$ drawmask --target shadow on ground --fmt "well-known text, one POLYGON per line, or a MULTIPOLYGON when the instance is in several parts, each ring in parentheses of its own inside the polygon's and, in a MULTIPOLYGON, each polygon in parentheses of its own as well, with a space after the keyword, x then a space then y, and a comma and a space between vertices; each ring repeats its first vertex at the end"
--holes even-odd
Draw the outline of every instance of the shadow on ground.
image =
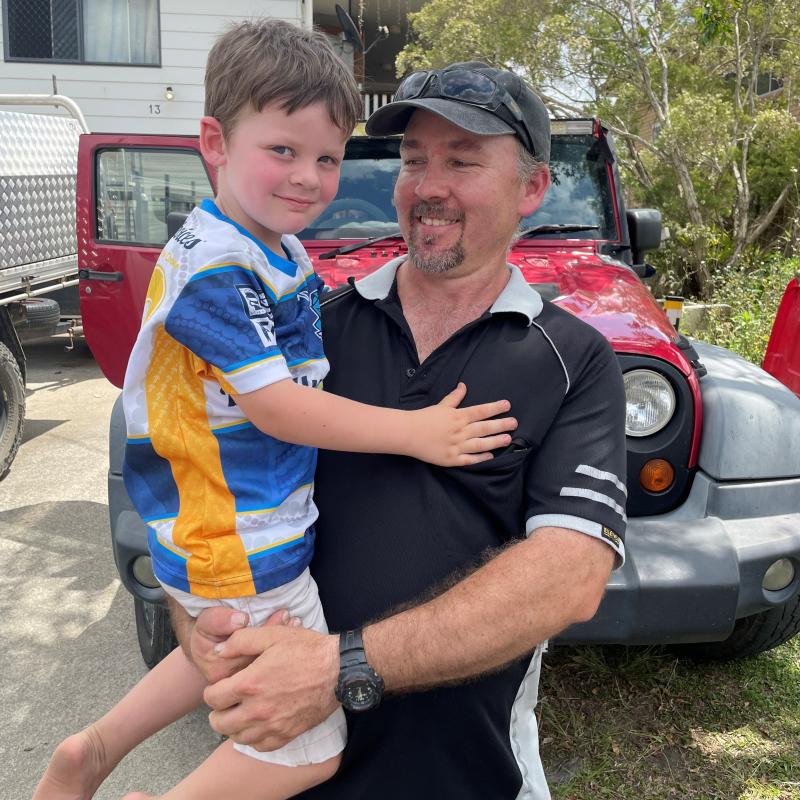
MULTIPOLYGON (((0 652, 0 703, 5 712, 0 719, 0 796, 5 800, 28 800, 56 744, 68 734, 83 727, 103 713, 146 672, 137 645, 132 600, 117 580, 110 546, 106 505, 92 502, 46 502, 0 513, 0 568, 4 577, 4 590, 0 596, 0 635, 4 644, 0 652)), ((209 729, 202 709, 162 734, 128 758, 96 796, 97 800, 111 800, 135 788, 163 792, 212 750, 219 738, 209 729)))

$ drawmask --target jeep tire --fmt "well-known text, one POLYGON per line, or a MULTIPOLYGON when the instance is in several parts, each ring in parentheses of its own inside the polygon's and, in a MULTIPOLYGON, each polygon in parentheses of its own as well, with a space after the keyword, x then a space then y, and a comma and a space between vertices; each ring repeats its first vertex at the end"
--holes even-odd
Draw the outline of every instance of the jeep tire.
POLYGON ((741 619, 736 622, 733 632, 724 641, 683 645, 676 648, 679 652, 697 660, 729 661, 756 655, 776 647, 784 643, 800 632, 800 594, 783 605, 741 619))
POLYGON ((134 605, 137 634, 141 655, 148 668, 152 668, 170 653, 178 644, 171 625, 168 609, 162 605, 147 602, 135 596, 134 605))
POLYGON ((0 481, 7 475, 22 439, 25 408, 25 394, 24 383, 19 366, 14 356, 5 344, 0 342, 0 481))

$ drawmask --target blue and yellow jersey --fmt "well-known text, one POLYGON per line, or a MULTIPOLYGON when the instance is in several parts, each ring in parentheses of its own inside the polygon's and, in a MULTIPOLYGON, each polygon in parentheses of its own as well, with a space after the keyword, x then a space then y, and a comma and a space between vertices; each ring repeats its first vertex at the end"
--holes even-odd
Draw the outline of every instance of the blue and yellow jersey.
POLYGON ((123 396, 128 435, 123 473, 128 494, 147 525, 154 572, 161 582, 207 598, 248 596, 285 583, 300 574, 312 558, 316 512, 312 494, 316 449, 282 442, 260 432, 239 409, 233 397, 288 378, 310 387, 319 387, 329 368, 323 350, 318 295, 322 284, 299 241, 294 236, 283 236, 284 256, 272 252, 207 200, 190 214, 182 229, 169 241, 159 257, 148 290, 141 329, 127 367, 123 396))

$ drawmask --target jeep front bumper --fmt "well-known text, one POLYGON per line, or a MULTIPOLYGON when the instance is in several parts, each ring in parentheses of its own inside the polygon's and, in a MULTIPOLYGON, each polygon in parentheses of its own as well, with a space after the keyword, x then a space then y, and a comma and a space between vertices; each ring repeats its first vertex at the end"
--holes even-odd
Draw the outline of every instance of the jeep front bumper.
MULTIPOLYGON (((629 519, 625 542, 626 562, 609 579, 608 588, 598 612, 590 622, 572 626, 558 638, 562 642, 573 644, 585 643, 656 644, 720 641, 728 637, 738 619, 785 603, 800 590, 800 478, 775 481, 739 482, 717 482, 698 471, 688 498, 680 507, 665 515, 629 519), (769 566, 782 557, 790 560, 795 568, 795 578, 781 592, 762 589, 763 578, 769 566)), ((163 590, 143 585, 134 575, 136 560, 147 555, 146 528, 130 504, 119 473, 108 475, 114 554, 121 580, 131 593, 148 602, 162 602, 163 590)))
POLYGON ((559 641, 570 643, 666 644, 724 640, 732 631, 736 620, 786 603, 800 590, 800 478, 743 482, 719 482, 698 471, 686 502, 668 514, 629 519, 625 540, 626 562, 612 574, 598 613, 590 622, 572 626, 559 637, 559 641), (768 591, 761 586, 767 569, 780 558, 790 559, 795 573, 789 585, 779 591, 768 591))

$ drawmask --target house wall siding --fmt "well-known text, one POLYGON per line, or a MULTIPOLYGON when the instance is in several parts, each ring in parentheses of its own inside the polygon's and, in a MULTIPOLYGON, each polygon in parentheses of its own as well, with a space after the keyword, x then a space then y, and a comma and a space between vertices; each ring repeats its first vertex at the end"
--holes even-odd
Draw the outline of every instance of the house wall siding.
MULTIPOLYGON (((297 24, 301 24, 302 0, 225 0, 223 13, 219 13, 220 4, 204 0, 160 0, 161 67, 20 62, 5 60, 3 18, 0 13, 0 94, 52 94, 52 75, 56 76, 59 93, 75 100, 83 112, 92 131, 105 132, 195 134, 203 111, 203 83, 207 54, 216 36, 231 22, 262 16, 281 18, 297 24), (165 100, 166 86, 172 87, 174 100, 165 100)), ((47 107, 29 107, 28 111, 51 114, 59 112, 47 107)))

